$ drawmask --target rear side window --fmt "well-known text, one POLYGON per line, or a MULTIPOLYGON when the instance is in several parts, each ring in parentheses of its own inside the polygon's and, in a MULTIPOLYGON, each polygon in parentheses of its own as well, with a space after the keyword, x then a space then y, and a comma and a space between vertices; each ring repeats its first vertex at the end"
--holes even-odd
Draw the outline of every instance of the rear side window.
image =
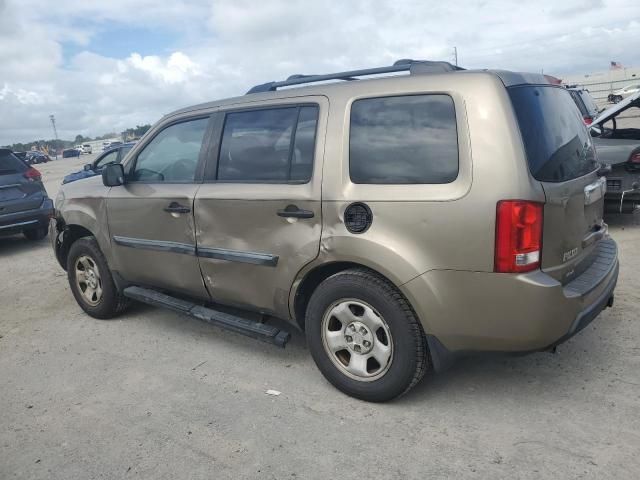
POLYGON ((10 175, 25 172, 28 168, 25 163, 18 158, 11 152, 8 150, 0 150, 0 175, 10 175))
POLYGON ((217 179, 221 181, 279 183, 305 183, 310 180, 312 173, 318 114, 318 106, 300 106, 236 112, 226 114, 219 157, 217 179))
POLYGON ((597 162, 591 138, 569 92, 562 88, 547 86, 528 86, 509 87, 509 94, 514 107, 523 141, 530 171, 535 179, 545 182, 563 182, 586 175, 597 168, 597 162))
POLYGON ((577 91, 570 91, 571 96, 579 110, 582 115, 587 116, 589 113, 580 95, 577 91))
POLYGON ((581 91, 580 96, 585 106, 591 115, 592 114, 597 114, 598 112, 598 108, 590 94, 586 91, 581 91))
POLYGON ((432 94, 362 99, 354 102, 351 109, 349 167, 352 182, 363 184, 443 184, 452 182, 457 178, 459 166, 457 132, 455 110, 452 98, 447 95, 432 94))

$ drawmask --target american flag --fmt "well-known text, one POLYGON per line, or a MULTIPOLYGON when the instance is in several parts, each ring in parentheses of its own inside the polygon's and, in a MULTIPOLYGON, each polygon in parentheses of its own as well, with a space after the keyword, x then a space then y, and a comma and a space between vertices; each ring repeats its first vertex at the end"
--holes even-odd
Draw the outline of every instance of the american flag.
POLYGON ((623 68, 623 65, 619 62, 614 61, 610 61, 610 69, 613 70, 618 70, 623 68))

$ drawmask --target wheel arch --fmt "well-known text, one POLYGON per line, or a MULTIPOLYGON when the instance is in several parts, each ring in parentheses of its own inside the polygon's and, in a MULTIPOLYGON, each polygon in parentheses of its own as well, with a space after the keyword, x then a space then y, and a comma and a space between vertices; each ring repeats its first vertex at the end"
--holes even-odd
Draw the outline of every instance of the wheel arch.
POLYGON ((56 258, 61 266, 66 272, 67 268, 67 261, 69 252, 71 247, 78 239, 88 237, 95 237, 94 233, 90 230, 83 226, 78 224, 65 224, 58 221, 57 227, 58 233, 55 239, 53 239, 56 258))
MULTIPOLYGON (((365 269, 383 278, 401 292, 399 283, 383 273, 381 270, 366 264, 354 261, 342 260, 327 262, 317 265, 308 270, 296 281, 292 290, 292 308, 293 318, 295 322, 303 332, 305 329, 305 319, 306 309, 311 296, 317 287, 325 280, 335 274, 343 271, 356 268, 365 269)), ((409 299, 405 300, 411 305, 409 299)))

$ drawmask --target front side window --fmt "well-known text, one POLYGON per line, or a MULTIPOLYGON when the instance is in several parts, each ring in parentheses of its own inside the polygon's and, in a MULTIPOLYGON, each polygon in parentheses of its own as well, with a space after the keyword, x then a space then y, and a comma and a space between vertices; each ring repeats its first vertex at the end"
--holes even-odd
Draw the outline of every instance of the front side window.
POLYGON ((318 110, 317 106, 297 106, 227 113, 226 115, 219 156, 217 177, 219 181, 282 183, 292 182, 304 183, 309 181, 312 173, 318 110))
POLYGON ((191 182, 195 181, 195 174, 203 139, 208 123, 208 118, 203 118, 183 122, 168 126, 153 138, 138 155, 131 177, 131 181, 158 182, 170 182, 174 183, 191 182))
POLYGON ((351 109, 349 163, 351 182, 362 184, 439 184, 450 183, 457 178, 459 166, 457 132, 455 110, 452 98, 447 95, 434 94, 373 98, 358 100, 354 102, 351 109))

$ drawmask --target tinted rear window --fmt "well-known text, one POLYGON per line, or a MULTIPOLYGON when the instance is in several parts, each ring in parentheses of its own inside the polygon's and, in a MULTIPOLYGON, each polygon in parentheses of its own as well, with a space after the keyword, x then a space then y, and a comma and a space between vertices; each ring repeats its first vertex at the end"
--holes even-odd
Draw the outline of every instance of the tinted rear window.
POLYGON ((28 167, 19 159, 11 152, 7 150, 0 150, 0 175, 7 175, 19 173, 26 171, 28 167))
POLYGON ((519 86, 509 88, 509 94, 514 107, 522 136, 531 173, 537 180, 547 182, 563 182, 586 175, 598 168, 593 144, 577 108, 569 92, 562 88, 547 86, 519 86))
POLYGON ((581 91, 580 96, 585 106, 591 115, 592 114, 597 114, 598 112, 598 108, 590 94, 586 91, 581 91))
POLYGON ((319 110, 317 106, 296 106, 227 113, 226 117, 220 150, 217 179, 221 181, 267 183, 304 183, 309 181, 312 175, 316 129, 319 110))
POLYGON ((354 102, 351 111, 350 140, 350 177, 353 183, 370 184, 441 184, 453 182, 458 174, 458 148, 455 110, 452 98, 446 95, 432 94, 362 99, 354 102))

